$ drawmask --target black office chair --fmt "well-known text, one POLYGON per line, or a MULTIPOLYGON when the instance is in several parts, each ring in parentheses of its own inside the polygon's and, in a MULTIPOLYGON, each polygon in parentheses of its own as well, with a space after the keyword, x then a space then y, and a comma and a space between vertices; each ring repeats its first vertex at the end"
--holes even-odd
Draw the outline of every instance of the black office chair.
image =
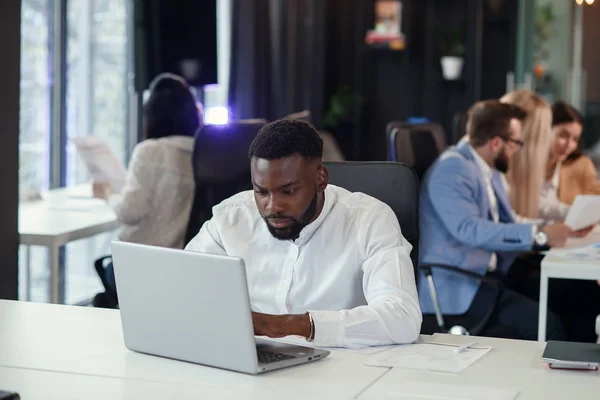
MULTIPOLYGON (((479 335, 485 331, 488 322, 495 310, 502 288, 494 281, 465 270, 452 266, 441 265, 431 266, 418 264, 419 238, 419 181, 413 169, 401 163, 391 162, 337 162, 333 163, 325 163, 329 171, 330 183, 344 188, 353 192, 362 192, 376 198, 385 203, 394 211, 401 227, 403 236, 410 242, 413 247, 411 258, 415 267, 415 277, 419 269, 423 271, 428 281, 430 293, 436 309, 435 315, 424 315, 421 332, 429 334, 437 332, 447 333, 479 335), (468 315, 458 316, 446 316, 442 315, 431 271, 434 267, 453 271, 462 275, 485 282, 493 286, 496 291, 496 300, 489 312, 483 319, 477 320, 468 315)), ((489 335, 505 336, 504 332, 484 332, 489 335)))
POLYGON ((397 121, 393 121, 387 125, 386 130, 388 161, 401 162, 413 168, 421 180, 428 169, 442 152, 447 148, 447 143, 445 134, 441 125, 432 123, 422 124, 411 124, 397 121))
POLYGON ((226 125, 207 125, 196 135, 192 160, 196 189, 185 240, 186 244, 197 234, 203 223, 212 217, 212 208, 224 200, 239 192, 251 189, 250 162, 248 158, 248 152, 250 145, 260 129, 265 125, 266 121, 261 119, 247 120, 231 121, 226 125))
POLYGON ((452 129, 452 133, 451 144, 456 144, 465 136, 466 132, 466 127, 468 119, 468 114, 464 112, 460 112, 455 114, 453 118, 452 129))

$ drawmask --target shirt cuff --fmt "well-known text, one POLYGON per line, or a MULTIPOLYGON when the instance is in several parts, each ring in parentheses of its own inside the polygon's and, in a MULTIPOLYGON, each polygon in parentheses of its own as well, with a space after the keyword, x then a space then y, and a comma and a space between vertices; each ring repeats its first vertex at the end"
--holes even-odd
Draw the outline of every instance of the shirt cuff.
POLYGON ((337 311, 309 311, 313 319, 315 330, 314 335, 314 339, 312 343, 316 346, 329 347, 343 347, 344 337, 344 328, 342 314, 337 311))

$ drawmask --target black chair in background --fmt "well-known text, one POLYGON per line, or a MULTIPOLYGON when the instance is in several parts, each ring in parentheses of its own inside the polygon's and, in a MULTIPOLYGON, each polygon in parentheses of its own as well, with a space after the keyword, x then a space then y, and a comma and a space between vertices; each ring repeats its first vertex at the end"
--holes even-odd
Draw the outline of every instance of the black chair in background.
POLYGON ((452 133, 451 144, 453 145, 458 143, 466 134, 466 128, 468 117, 467 113, 463 112, 460 112, 455 114, 453 118, 452 129, 452 133))
POLYGON ((421 180, 428 169, 442 152, 446 149, 447 145, 446 137, 443 128, 438 124, 429 123, 425 124, 411 124, 403 122, 393 121, 387 125, 386 130, 388 161, 401 162, 413 168, 421 180))
POLYGON ((185 241, 187 243, 197 234, 204 222, 212 217, 212 208, 222 201, 235 194, 252 188, 248 152, 250 145, 260 129, 266 124, 266 120, 259 119, 255 120, 247 120, 231 121, 226 125, 207 125, 196 135, 192 162, 196 189, 185 241))
POLYGON ((486 331, 487 323, 495 311, 502 288, 493 281, 468 271, 452 266, 439 265, 431 266, 418 264, 419 240, 419 181, 413 169, 401 163, 391 162, 337 162, 333 163, 325 163, 329 171, 330 183, 353 192, 361 192, 376 198, 390 206, 395 213, 401 227, 403 236, 410 242, 413 247, 411 258, 415 267, 415 276, 418 277, 418 269, 423 270, 428 281, 430 293, 436 307, 436 315, 424 315, 421 332, 427 334, 436 332, 478 335, 484 333, 491 336, 504 336, 503 332, 497 332, 486 331), (466 314, 462 316, 442 316, 440 307, 431 271, 435 268, 444 269, 482 281, 493 286, 496 291, 496 300, 493 306, 485 317, 481 319, 474 318, 466 314), (448 330, 447 326, 453 327, 448 330))

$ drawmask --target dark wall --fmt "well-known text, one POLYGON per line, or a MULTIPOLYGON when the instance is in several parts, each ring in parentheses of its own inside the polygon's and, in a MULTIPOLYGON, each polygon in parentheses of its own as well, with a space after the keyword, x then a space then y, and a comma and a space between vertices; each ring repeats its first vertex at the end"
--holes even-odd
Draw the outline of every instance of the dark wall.
POLYGON ((2 0, 0 4, 0 37, 2 41, 0 48, 0 76, 0 129, 0 186, 2 190, 0 201, 0 298, 7 299, 17 299, 18 289, 18 181, 19 105, 20 79, 20 22, 21 0, 2 0))
POLYGON ((156 75, 165 72, 169 72, 183 75, 180 65, 180 61, 186 59, 193 59, 200 62, 200 68, 197 77, 188 81, 195 87, 217 83, 217 0, 134 0, 134 34, 136 85, 138 91, 144 90, 156 75))
POLYGON ((403 0, 402 30, 406 37, 406 48, 403 52, 384 49, 374 49, 364 44, 364 33, 374 25, 373 0, 353 0, 343 1, 346 8, 341 12, 341 0, 328 0, 328 28, 326 82, 326 99, 330 98, 335 88, 347 82, 364 97, 365 105, 359 129, 351 147, 357 151, 351 158, 378 160, 386 158, 385 127, 391 120, 404 120, 410 117, 425 117, 442 124, 450 141, 454 113, 465 111, 477 99, 501 97, 505 89, 506 73, 514 68, 517 12, 517 0, 507 0, 497 13, 492 13, 485 0, 403 0), (441 55, 437 44, 440 33, 448 26, 463 26, 466 51, 462 79, 450 82, 443 79, 440 63, 441 55))

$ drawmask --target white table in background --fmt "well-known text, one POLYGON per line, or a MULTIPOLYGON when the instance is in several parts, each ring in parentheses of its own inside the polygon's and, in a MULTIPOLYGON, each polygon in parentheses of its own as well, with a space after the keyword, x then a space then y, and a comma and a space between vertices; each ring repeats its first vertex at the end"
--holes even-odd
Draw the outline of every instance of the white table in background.
POLYGON ((342 349, 332 349, 331 355, 324 360, 255 376, 130 352, 124 347, 119 311, 70 306, 6 301, 0 301, 0 389, 30 394, 23 399, 140 398, 148 399, 179 398, 237 398, 266 400, 380 398, 390 398, 389 393, 402 392, 402 382, 448 383, 486 386, 517 390, 521 393, 517 400, 540 399, 549 400, 570 398, 597 399, 600 392, 600 373, 551 370, 540 361, 544 343, 461 336, 435 335, 425 339, 446 343, 462 344, 475 340, 480 345, 492 346, 493 350, 460 374, 451 374, 364 366, 369 356, 342 349))
MULTIPOLYGON (((428 340, 446 343, 463 344, 470 341, 476 341, 478 346, 491 346, 492 350, 460 374, 430 372, 393 368, 362 393, 357 399, 365 400, 406 399, 401 396, 403 384, 407 382, 413 383, 420 382, 424 385, 444 385, 478 386, 490 389, 514 390, 520 392, 516 400, 596 400, 600 398, 600 372, 592 371, 570 371, 549 369, 540 359, 546 344, 534 341, 520 341, 503 339, 445 335, 435 335, 428 340)), ((434 398, 422 396, 418 399, 434 398)))
MULTIPOLYGON (((43 199, 21 202, 19 206, 19 228, 20 244, 29 246, 33 245, 44 246, 49 249, 50 261, 50 297, 52 303, 59 303, 59 251, 61 247, 72 241, 89 237, 114 230, 119 226, 116 215, 104 201, 92 198, 90 185, 84 185, 70 188, 64 188, 52 190, 43 195, 43 199)), ((31 284, 28 278, 27 285, 31 284)), ((29 278, 29 265, 27 274, 29 278)))
MULTIPOLYGON (((600 280, 600 261, 596 260, 588 260, 568 259, 556 256, 556 252, 560 250, 550 250, 541 263, 540 290, 538 327, 538 341, 544 342, 546 338, 547 310, 548 306, 548 286, 550 278, 576 279, 585 280, 600 280)), ((600 226, 584 238, 572 238, 568 240, 566 247, 578 247, 600 242, 600 226)), ((590 330, 595 329, 591 325, 590 330)))

